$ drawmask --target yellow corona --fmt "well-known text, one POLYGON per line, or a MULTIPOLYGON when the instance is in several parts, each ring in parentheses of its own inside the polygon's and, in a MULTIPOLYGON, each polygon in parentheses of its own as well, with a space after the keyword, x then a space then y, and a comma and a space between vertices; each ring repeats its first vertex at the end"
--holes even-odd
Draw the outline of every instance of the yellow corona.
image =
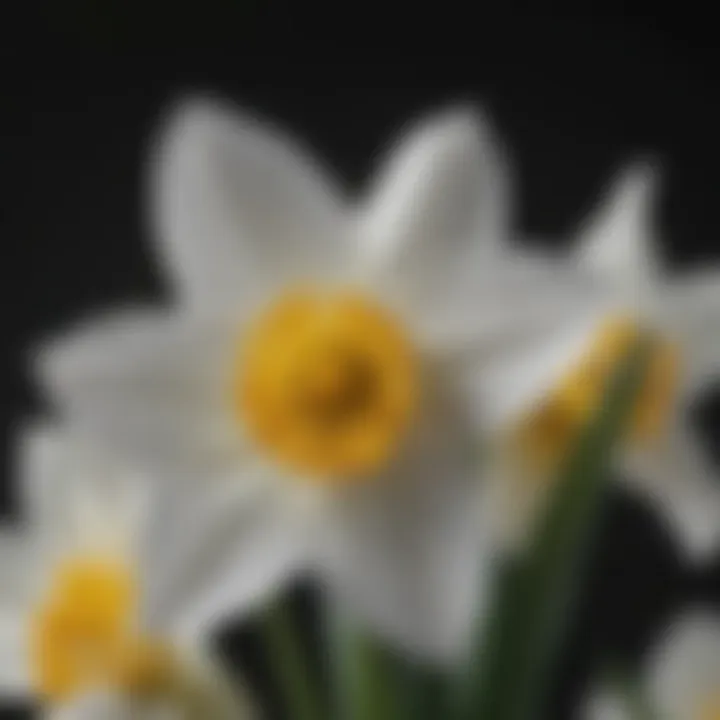
POLYGON ((61 562, 52 574, 44 596, 33 614, 30 627, 32 668, 36 690, 45 701, 52 703, 60 702, 97 684, 110 684, 132 693, 146 692, 152 687, 159 688, 171 666, 167 659, 169 654, 137 636, 137 588, 134 576, 127 566, 114 558, 76 557, 61 562))
POLYGON ((390 460, 401 441, 418 402, 419 374, 416 355, 401 326, 383 309, 359 294, 298 289, 285 294, 260 316, 240 344, 233 372, 233 404, 236 416, 253 439, 271 456, 299 474, 323 481, 336 481, 367 476, 390 460))

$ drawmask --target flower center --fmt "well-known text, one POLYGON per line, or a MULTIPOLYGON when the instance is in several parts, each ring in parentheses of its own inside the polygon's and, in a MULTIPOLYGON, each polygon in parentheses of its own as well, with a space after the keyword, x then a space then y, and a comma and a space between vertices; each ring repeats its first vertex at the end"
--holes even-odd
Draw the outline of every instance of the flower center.
POLYGON ((82 557, 63 562, 55 569, 47 593, 31 618, 30 630, 32 671, 38 692, 50 702, 61 701, 96 684, 110 682, 130 692, 155 682, 159 675, 156 663, 150 662, 150 643, 139 640, 135 634, 134 621, 136 616, 137 590, 134 577, 125 565, 113 559, 82 557))
MULTIPOLYGON (((554 470, 573 444, 580 431, 599 409, 604 399, 608 382, 644 330, 629 319, 613 317, 602 324, 583 357, 560 381, 540 405, 532 411, 520 425, 516 436, 519 441, 523 460, 528 461, 535 470, 554 470)), ((675 397, 679 378, 679 358, 676 347, 660 339, 657 344, 634 406, 624 441, 634 445, 648 444, 660 436, 669 418, 675 397)))
POLYGON ((285 294, 260 316, 240 347, 233 376, 233 398, 236 417, 244 423, 252 437, 276 459, 301 473, 320 478, 360 476, 376 470, 389 460, 399 443, 416 407, 419 377, 416 356, 402 329, 390 315, 363 296, 351 293, 326 293, 310 290, 295 290, 285 294))

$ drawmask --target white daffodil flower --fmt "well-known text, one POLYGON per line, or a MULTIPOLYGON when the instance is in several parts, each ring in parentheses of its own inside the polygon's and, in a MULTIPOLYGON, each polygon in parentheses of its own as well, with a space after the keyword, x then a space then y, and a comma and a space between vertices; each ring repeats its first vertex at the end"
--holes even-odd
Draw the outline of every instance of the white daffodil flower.
MULTIPOLYGON (((220 671, 203 648, 173 638, 174 616, 165 613, 161 624, 149 625, 145 615, 147 577, 154 572, 144 559, 144 545, 155 511, 143 479, 110 466, 106 459, 56 429, 35 427, 21 435, 20 479, 25 512, 24 523, 5 529, 0 539, 0 558, 3 580, 0 597, 0 699, 38 701, 46 712, 69 718, 160 718, 160 709, 169 720, 252 717, 246 705, 230 693, 220 671), (197 706, 202 700, 205 714, 197 706)), ((183 605, 173 597, 173 608, 183 605)))
MULTIPOLYGON (((542 390, 533 409, 519 425, 515 438, 526 451, 514 456, 523 458, 524 466, 517 474, 524 486, 522 493, 513 483, 513 505, 532 509, 543 494, 543 482, 536 479, 547 467, 554 469, 582 426, 601 405, 606 380, 640 332, 651 332, 658 344, 625 438, 621 464, 625 479, 659 508, 691 560, 701 560, 717 549, 720 538, 720 479, 701 449, 688 413, 700 390, 717 378, 720 368, 720 268, 712 267, 675 279, 664 273, 654 243, 653 216, 657 177, 651 165, 637 165, 628 169, 614 186, 605 202, 586 220, 570 258, 526 257, 528 265, 555 263, 603 294, 608 307, 605 317, 579 328, 535 363, 535 381, 542 390)), ((506 252, 518 252, 518 248, 505 247, 506 252)))
POLYGON ((185 554, 198 553, 211 593, 194 623, 196 630, 232 610, 245 611, 296 571, 316 571, 332 593, 350 601, 358 617, 410 651, 440 657, 454 652, 465 637, 480 593, 477 569, 489 553, 476 503, 479 445, 525 407, 522 378, 500 387, 507 365, 531 357, 598 309, 593 295, 546 268, 513 268, 494 256, 499 240, 508 230, 508 182, 503 162, 484 125, 471 112, 449 112, 416 125, 394 151, 365 199, 351 205, 333 180, 295 142, 263 124, 211 103, 195 102, 178 111, 161 140, 152 167, 152 208, 160 258, 177 297, 173 311, 146 310, 119 314, 60 339, 41 352, 41 373, 51 393, 82 431, 172 480, 165 516, 185 554))
MULTIPOLYGON (((720 616, 716 611, 696 610, 677 620, 671 627, 647 663, 642 673, 639 686, 640 702, 647 707, 648 716, 671 720, 718 720, 720 716, 720 616)), ((633 707, 633 699, 624 695, 615 688, 607 687, 595 691, 586 703, 582 717, 588 720, 633 720, 640 715, 633 707)))

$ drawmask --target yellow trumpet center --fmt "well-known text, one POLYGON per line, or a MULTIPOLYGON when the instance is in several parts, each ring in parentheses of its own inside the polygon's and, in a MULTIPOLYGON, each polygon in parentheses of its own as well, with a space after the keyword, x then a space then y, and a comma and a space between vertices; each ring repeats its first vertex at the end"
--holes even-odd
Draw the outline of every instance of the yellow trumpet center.
POLYGON ((136 616, 137 590, 134 576, 125 565, 113 559, 80 557, 63 562, 55 569, 46 595, 36 608, 30 622, 31 667, 37 692, 49 702, 61 701, 98 683, 111 683, 133 692, 156 682, 159 675, 159 653, 150 644, 137 638, 134 624, 136 616))
MULTIPOLYGON (((536 471, 554 469, 571 447, 580 429, 586 425, 601 406, 611 377, 639 337, 643 329, 627 318, 610 318, 598 330, 580 361, 564 376, 540 405, 531 412, 520 425, 517 436, 522 456, 536 471)), ((658 340, 630 419, 625 441, 637 445, 653 441, 662 433, 674 402, 679 376, 679 355, 674 345, 658 340)))
POLYGON ((386 311, 363 296, 351 293, 325 293, 309 290, 296 290, 286 294, 261 315, 241 344, 234 368, 232 396, 236 415, 257 443, 273 457, 301 474, 320 479, 358 477, 375 471, 390 459, 400 442, 416 405, 419 381, 415 354, 401 326, 386 311))

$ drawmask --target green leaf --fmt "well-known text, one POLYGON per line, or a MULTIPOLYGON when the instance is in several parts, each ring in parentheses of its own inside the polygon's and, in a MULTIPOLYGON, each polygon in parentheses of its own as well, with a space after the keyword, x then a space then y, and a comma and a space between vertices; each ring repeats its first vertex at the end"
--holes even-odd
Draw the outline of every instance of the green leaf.
POLYGON ((534 720, 544 700, 547 677, 554 665, 556 652, 572 606, 585 551, 591 538, 608 471, 610 455, 622 433, 642 381, 651 350, 650 342, 641 341, 610 381, 602 408, 583 433, 554 484, 552 493, 528 550, 502 571, 496 602, 469 667, 471 673, 460 705, 462 717, 474 720, 534 720))

